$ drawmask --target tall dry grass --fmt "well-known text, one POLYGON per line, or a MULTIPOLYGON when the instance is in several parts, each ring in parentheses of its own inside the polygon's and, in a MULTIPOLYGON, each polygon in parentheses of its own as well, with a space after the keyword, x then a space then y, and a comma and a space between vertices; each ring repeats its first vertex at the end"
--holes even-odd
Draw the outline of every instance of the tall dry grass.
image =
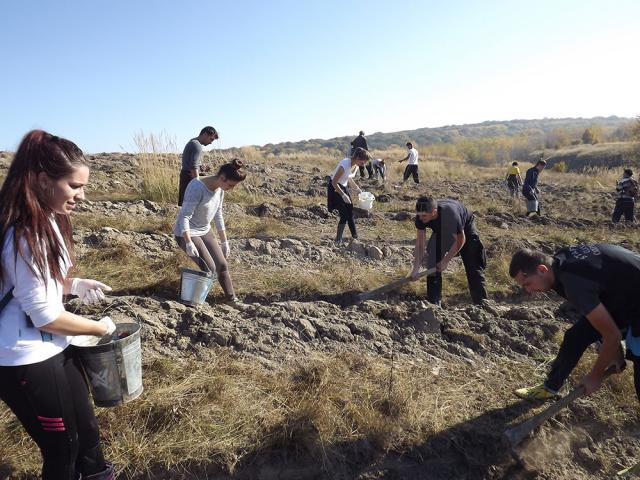
POLYGON ((178 148, 175 139, 164 131, 159 134, 139 132, 135 133, 133 139, 138 151, 138 164, 142 180, 142 186, 141 197, 151 201, 167 203, 174 203, 177 199, 179 184, 179 173, 181 169, 181 163, 177 154, 178 148))

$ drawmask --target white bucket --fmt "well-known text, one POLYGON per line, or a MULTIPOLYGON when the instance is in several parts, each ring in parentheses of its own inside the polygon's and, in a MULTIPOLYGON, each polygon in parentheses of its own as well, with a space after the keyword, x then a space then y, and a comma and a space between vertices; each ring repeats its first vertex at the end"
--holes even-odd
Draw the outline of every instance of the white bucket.
POLYGON ((375 195, 369 192, 361 192, 358 196, 358 207, 365 210, 371 210, 373 205, 373 201, 375 200, 375 195))
POLYGON ((215 281, 215 279, 211 273, 198 270, 194 270, 186 268, 181 268, 181 277, 180 298, 181 302, 190 305, 199 305, 205 302, 207 296, 215 281))

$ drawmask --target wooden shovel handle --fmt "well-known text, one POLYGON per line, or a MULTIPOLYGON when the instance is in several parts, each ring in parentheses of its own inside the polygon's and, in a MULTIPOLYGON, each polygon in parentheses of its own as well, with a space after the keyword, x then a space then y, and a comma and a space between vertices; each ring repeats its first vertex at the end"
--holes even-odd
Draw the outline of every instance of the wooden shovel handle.
POLYGON ((404 277, 400 279, 373 290, 359 294, 356 300, 359 302, 372 299, 379 295, 395 290, 400 287, 417 279, 431 274, 436 272, 436 267, 419 272, 414 278, 410 277, 404 277))

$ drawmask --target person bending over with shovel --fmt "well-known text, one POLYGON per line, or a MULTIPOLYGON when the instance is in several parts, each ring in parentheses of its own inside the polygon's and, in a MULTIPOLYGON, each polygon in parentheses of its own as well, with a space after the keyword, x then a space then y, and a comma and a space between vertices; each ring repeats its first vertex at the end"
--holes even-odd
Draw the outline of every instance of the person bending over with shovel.
POLYGON ((335 240, 336 244, 341 244, 345 225, 348 224, 351 235, 353 239, 358 239, 353 213, 353 205, 347 188, 348 184, 358 195, 362 191, 353 179, 358 167, 361 167, 370 160, 370 155, 368 151, 359 147, 354 149, 352 155, 340 161, 332 174, 327 186, 327 206, 329 211, 338 210, 339 216, 339 221, 335 240))
POLYGON ((111 290, 108 286, 94 280, 70 278, 68 272, 72 265, 72 231, 69 217, 78 202, 84 198, 84 188, 89 178, 89 168, 80 149, 72 142, 40 130, 34 130, 26 134, 19 146, 0 191, 0 240, 2 247, 0 270, 0 398, 12 411, 39 448, 43 459, 42 478, 46 480, 109 480, 115 478, 113 466, 104 460, 99 431, 85 378, 70 342, 73 335, 90 335, 100 337, 113 333, 116 327, 108 316, 97 322, 65 311, 62 295, 70 293, 79 296, 84 303, 94 303, 105 297, 102 290, 111 290))
POLYGON ((519 250, 513 255, 509 270, 510 276, 529 293, 553 290, 575 307, 583 315, 565 334, 558 353, 544 382, 532 387, 519 389, 515 392, 520 398, 541 400, 554 398, 589 345, 601 341, 597 359, 590 371, 582 380, 587 396, 599 388, 608 368, 613 366, 618 373, 624 369, 625 361, 620 342, 626 338, 627 357, 633 361, 636 392, 640 401, 640 304, 638 300, 640 281, 640 255, 618 246, 607 244, 583 244, 561 248, 553 256, 527 249, 519 250))
POLYGON ((427 276, 427 298, 430 303, 440 305, 442 293, 442 272, 445 271, 451 259, 460 253, 466 272, 469 288, 473 302, 479 305, 487 296, 485 284, 484 270, 486 266, 486 254, 475 225, 473 214, 459 201, 450 199, 438 200, 431 197, 422 196, 417 199, 415 225, 417 229, 413 268, 409 276, 414 280, 418 278, 425 251, 427 256, 427 268, 436 270, 427 276), (426 242, 426 228, 430 228, 433 232, 428 242, 426 242))
POLYGON ((233 304, 238 303, 239 299, 235 295, 227 262, 230 251, 230 247, 226 234, 222 209, 224 193, 232 189, 246 178, 246 173, 243 169, 243 161, 234 158, 231 162, 223 164, 215 175, 196 178, 189 183, 185 192, 183 203, 178 215, 174 228, 175 239, 179 245, 196 264, 204 271, 216 272, 218 280, 225 294, 225 302, 233 304), (220 242, 216 238, 211 230, 211 220, 215 223, 220 242))

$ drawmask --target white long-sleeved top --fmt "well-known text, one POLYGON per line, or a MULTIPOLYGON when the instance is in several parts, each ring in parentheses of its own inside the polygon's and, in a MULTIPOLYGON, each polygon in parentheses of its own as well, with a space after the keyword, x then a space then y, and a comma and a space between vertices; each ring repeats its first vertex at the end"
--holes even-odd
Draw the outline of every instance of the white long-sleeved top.
POLYGON ((188 185, 186 189, 181 209, 178 215, 174 228, 174 234, 179 237, 183 236, 184 231, 189 231, 191 236, 201 236, 206 234, 210 229, 210 224, 213 219, 216 226, 217 230, 225 230, 224 220, 222 210, 224 196, 224 192, 220 187, 214 191, 209 190, 200 179, 193 179, 188 185))
MULTIPOLYGON (((13 289, 13 298, 0 313, 0 366, 12 366, 32 364, 46 360, 63 351, 70 343, 72 337, 46 333, 38 328, 53 322, 64 311, 63 298, 64 285, 49 277, 43 280, 36 275, 32 269, 32 260, 30 251, 24 239, 20 244, 25 256, 15 252, 13 229, 10 229, 5 237, 2 249, 1 262, 3 281, 0 287, 0 299, 13 289)), ((64 259, 61 263, 63 277, 72 265, 65 249, 64 259)), ((53 222, 55 231, 62 241, 61 235, 57 225, 53 222)))

